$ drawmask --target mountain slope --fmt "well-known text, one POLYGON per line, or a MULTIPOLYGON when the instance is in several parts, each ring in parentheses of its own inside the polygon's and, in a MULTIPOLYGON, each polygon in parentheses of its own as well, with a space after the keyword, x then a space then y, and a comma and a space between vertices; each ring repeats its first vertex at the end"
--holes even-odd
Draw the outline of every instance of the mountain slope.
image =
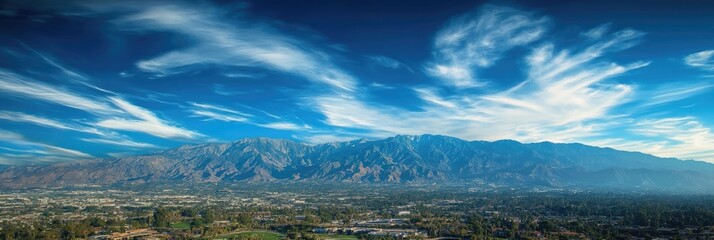
POLYGON ((81 184, 143 183, 161 181, 205 182, 236 181, 255 182, 276 181, 399 182, 475 182, 514 186, 583 187, 611 187, 628 188, 632 187, 665 188, 714 189, 714 165, 703 162, 661 158, 641 153, 620 151, 577 144, 557 144, 548 142, 525 144, 509 140, 491 142, 481 141, 467 141, 451 137, 430 135, 410 136, 399 136, 374 141, 360 140, 323 144, 312 146, 287 140, 263 138, 250 138, 228 143, 189 145, 153 154, 112 159, 56 164, 45 166, 12 166, 0 172, 0 186, 10 188, 61 186, 81 184))

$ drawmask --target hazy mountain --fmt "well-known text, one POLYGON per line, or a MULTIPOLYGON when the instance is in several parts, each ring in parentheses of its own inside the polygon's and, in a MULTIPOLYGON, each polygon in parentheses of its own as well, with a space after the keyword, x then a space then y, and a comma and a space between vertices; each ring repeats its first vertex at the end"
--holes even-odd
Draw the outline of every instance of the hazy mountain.
POLYGON ((480 141, 467 141, 451 137, 430 135, 412 136, 399 136, 374 141, 360 140, 322 144, 313 146, 288 140, 264 138, 250 138, 228 143, 217 143, 185 146, 153 154, 110 159, 63 163, 44 166, 13 166, 0 171, 0 185, 9 188, 60 186, 79 184, 99 184, 185 181, 198 182, 243 181, 259 182, 264 181, 415 182, 467 182, 515 186, 652 188, 701 190, 714 189, 714 164, 696 161, 685 161, 669 158, 661 158, 641 153, 621 151, 578 144, 559 144, 546 142, 527 144, 506 140, 492 142, 480 141))

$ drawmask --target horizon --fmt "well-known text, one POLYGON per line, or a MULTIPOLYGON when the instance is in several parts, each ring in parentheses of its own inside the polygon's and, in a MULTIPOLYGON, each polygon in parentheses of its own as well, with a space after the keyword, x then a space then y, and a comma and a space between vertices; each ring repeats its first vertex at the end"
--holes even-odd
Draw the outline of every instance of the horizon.
MULTIPOLYGON (((681 161, 691 161, 702 162, 710 164, 714 164, 711 162, 693 159, 683 159, 671 157, 664 157, 638 151, 632 151, 617 149, 609 147, 594 146, 576 142, 553 142, 549 141, 531 142, 523 142, 511 139, 485 140, 468 140, 452 136, 426 133, 424 134, 413 135, 407 134, 400 134, 383 138, 360 138, 348 140, 337 141, 317 143, 311 143, 289 138, 276 138, 256 136, 257 137, 246 137, 233 140, 216 142, 192 143, 182 145, 172 148, 159 150, 155 152, 143 153, 148 154, 160 153, 167 150, 178 149, 185 146, 197 146, 211 144, 220 144, 233 143, 249 139, 260 139, 283 140, 303 144, 310 146, 322 145, 326 144, 350 142, 354 141, 363 140, 370 142, 381 141, 402 136, 409 137, 432 136, 453 138, 468 142, 484 142, 493 143, 503 141, 511 141, 526 145, 529 144, 539 144, 544 143, 568 145, 575 144, 604 149, 610 149, 621 152, 639 153, 652 156, 663 159, 673 159, 681 161)), ((121 157, 112 157, 116 159, 121 157)))
POLYGON ((358 139, 382 139, 397 135, 444 135, 468 141, 514 140, 523 143, 575 143, 670 158, 714 163, 714 113, 707 104, 714 100, 714 3, 655 1, 643 5, 634 0, 616 3, 552 1, 538 2, 486 1, 454 1, 444 4, 435 2, 315 1, 308 3, 272 1, 72 1, 4 1, 0 13, 0 165, 44 164, 150 153, 186 145, 259 137, 287 139, 314 145, 358 139))
MULTIPOLYGON (((369 142, 376 142, 398 137, 402 136, 407 137, 433 136, 440 137, 453 138, 468 142, 483 142, 494 143, 504 141, 512 141, 522 145, 537 144, 573 145, 573 144, 602 149, 607 149, 622 152, 635 153, 647 155, 662 159, 668 159, 686 162, 699 162, 714 165, 712 162, 704 161, 693 159, 683 159, 672 157, 664 157, 638 151, 631 151, 618 149, 607 147, 594 146, 576 142, 553 142, 549 141, 531 142, 522 142, 511 139, 502 139, 490 141, 486 140, 467 140, 456 137, 444 135, 432 134, 426 134, 412 135, 406 134, 402 134, 391 136, 384 138, 362 138, 347 140, 318 143, 310 143, 294 139, 282 138, 260 137, 246 137, 234 140, 213 142, 195 143, 190 143, 177 146, 172 148, 162 149, 151 152, 138 153, 122 156, 114 156, 106 158, 83 159, 86 160, 109 160, 120 159, 126 157, 149 155, 159 154, 171 150, 175 150, 190 146, 199 146, 215 144, 227 144, 239 142, 244 140, 259 139, 282 140, 306 145, 311 147, 336 143, 342 143, 363 140, 369 142)), ((0 166, 40 166, 48 163, 41 163, 37 164, 31 163, 29 164, 11 164, 13 165, 0 164, 0 166)))

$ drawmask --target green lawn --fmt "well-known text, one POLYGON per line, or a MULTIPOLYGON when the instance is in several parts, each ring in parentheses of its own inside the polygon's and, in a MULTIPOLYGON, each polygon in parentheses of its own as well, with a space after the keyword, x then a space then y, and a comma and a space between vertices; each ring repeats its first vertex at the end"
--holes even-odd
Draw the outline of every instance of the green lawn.
POLYGON ((259 231, 248 231, 244 232, 230 234, 220 235, 213 239, 216 240, 223 239, 227 239, 231 237, 257 237, 258 239, 267 240, 280 240, 284 238, 285 237, 281 234, 273 232, 259 231))
POLYGON ((348 235, 332 234, 315 234, 319 239, 330 240, 354 240, 358 239, 356 236, 352 235, 348 235))
POLYGON ((170 227, 177 229, 188 229, 190 228, 190 224, 187 222, 178 222, 170 225, 172 226, 170 227))

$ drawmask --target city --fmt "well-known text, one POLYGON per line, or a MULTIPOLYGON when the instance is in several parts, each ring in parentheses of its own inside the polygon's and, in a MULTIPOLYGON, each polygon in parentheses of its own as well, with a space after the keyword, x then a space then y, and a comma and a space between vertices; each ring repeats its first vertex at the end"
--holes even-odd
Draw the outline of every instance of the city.
POLYGON ((714 199, 709 195, 692 195, 685 198, 665 193, 647 192, 640 193, 573 191, 558 189, 516 189, 493 186, 457 185, 442 186, 417 184, 405 185, 381 184, 304 184, 297 183, 259 184, 206 184, 189 185, 121 186, 109 187, 89 186, 19 191, 4 191, 0 197, 1 239, 284 239, 491 239, 706 239, 714 237, 714 199))

